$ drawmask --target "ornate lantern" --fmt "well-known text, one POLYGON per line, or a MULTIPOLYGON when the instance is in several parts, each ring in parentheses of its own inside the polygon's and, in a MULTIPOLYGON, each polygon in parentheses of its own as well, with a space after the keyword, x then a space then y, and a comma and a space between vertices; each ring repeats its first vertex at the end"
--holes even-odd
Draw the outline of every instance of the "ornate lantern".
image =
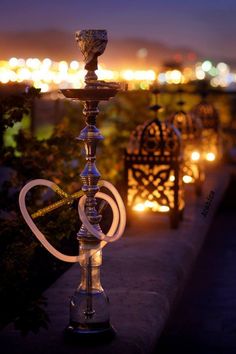
POLYGON ((203 98, 201 102, 194 107, 191 111, 193 114, 201 120, 203 127, 202 137, 203 143, 203 156, 204 160, 208 163, 214 163, 220 160, 222 153, 221 149, 220 128, 220 120, 218 112, 212 104, 208 102, 203 98))
MULTIPOLYGON (((158 117, 157 113, 160 107, 157 103, 150 108, 155 112, 155 118, 148 121, 143 124, 138 126, 132 133, 127 150, 125 152, 125 174, 126 184, 127 206, 129 213, 145 212, 166 213, 170 215, 170 223, 172 228, 177 228, 180 219, 182 218, 184 205, 182 182, 182 160, 181 141, 180 134, 176 128, 167 121, 161 122, 158 117)), ((157 95, 158 90, 153 90, 153 94, 157 95)))
POLYGON ((110 323, 109 314, 108 299, 100 283, 100 267, 102 263, 102 249, 108 242, 115 241, 121 237, 125 227, 126 218, 124 205, 118 192, 108 181, 100 181, 100 174, 96 167, 96 145, 103 138, 96 126, 96 119, 99 112, 98 105, 100 100, 108 100, 116 94, 119 88, 118 84, 98 81, 95 72, 97 68, 97 58, 104 52, 107 42, 107 32, 103 30, 83 30, 76 33, 76 39, 84 56, 86 73, 85 80, 86 86, 82 89, 74 89, 62 90, 63 94, 68 98, 84 101, 84 108, 83 113, 85 118, 86 126, 80 133, 78 140, 84 142, 87 162, 80 176, 83 184, 82 190, 72 195, 68 195, 52 182, 40 179, 29 182, 21 191, 19 200, 21 211, 25 220, 35 235, 47 250, 56 257, 67 262, 79 262, 81 267, 81 281, 70 301, 70 321, 66 331, 67 338, 74 340, 79 340, 110 337, 114 335, 114 331, 110 323), (56 250, 46 239, 44 235, 36 226, 33 219, 64 205, 70 205, 72 201, 80 197, 78 211, 82 224, 77 236, 79 243, 79 256, 67 256, 56 250), (38 186, 45 186, 50 188, 56 193, 60 195, 63 199, 31 215, 26 208, 25 199, 27 192, 32 188, 38 186), (104 199, 110 206, 113 212, 113 219, 110 229, 106 236, 101 230, 99 223, 102 217, 99 212, 96 198, 104 199), (100 191, 100 187, 104 187, 110 191, 114 198, 100 191))
POLYGON ((184 159, 183 168, 183 182, 187 184, 195 183, 195 190, 197 195, 201 195, 202 185, 204 178, 203 166, 202 161, 202 123, 198 117, 190 113, 186 113, 183 108, 184 101, 180 100, 178 103, 179 108, 178 111, 171 115, 167 120, 171 123, 180 131, 182 140, 183 152, 184 159))

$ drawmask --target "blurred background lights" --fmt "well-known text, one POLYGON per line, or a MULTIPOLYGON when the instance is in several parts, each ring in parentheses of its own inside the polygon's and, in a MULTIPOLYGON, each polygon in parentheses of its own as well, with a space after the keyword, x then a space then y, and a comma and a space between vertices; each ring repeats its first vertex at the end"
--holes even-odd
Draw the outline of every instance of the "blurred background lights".
POLYGON ((123 72, 122 76, 124 80, 130 81, 134 79, 134 74, 132 70, 127 70, 123 72))
POLYGON ((212 69, 212 65, 211 61, 207 60, 205 60, 202 64, 202 70, 206 72, 210 71, 211 67, 212 69))
POLYGON ((196 73, 196 78, 199 80, 203 80, 205 77, 205 73, 202 69, 201 67, 197 67, 196 70, 195 75, 196 73))
POLYGON ((14 67, 13 68, 17 66, 18 66, 18 59, 14 57, 12 57, 9 61, 9 63, 10 67, 14 67))
POLYGON ((191 158, 193 161, 198 161, 200 158, 200 153, 198 151, 194 151, 193 153, 192 151, 191 158))
POLYGON ((58 65, 58 68, 60 72, 66 73, 68 69, 68 65, 66 61, 62 60, 64 61, 60 61, 58 65))
POLYGON ((25 59, 21 58, 19 58, 18 61, 18 65, 16 66, 20 67, 25 66, 25 62, 26 64, 25 59))
MULTIPOLYGON (((163 68, 160 72, 160 68, 136 70, 129 68, 121 70, 106 70, 103 65, 99 65, 97 73, 100 80, 115 81, 129 81, 129 89, 137 89, 148 90, 150 85, 156 80, 161 84, 174 84, 187 83, 193 80, 199 80, 210 79, 210 84, 214 87, 220 87, 224 88, 236 83, 236 72, 232 72, 226 63, 222 62, 214 64, 209 60, 196 63, 180 69, 176 68, 163 70, 163 68)), ((77 60, 73 60, 69 62, 62 60, 58 62, 53 61, 49 58, 40 59, 38 58, 30 58, 24 59, 22 58, 12 57, 8 60, 0 60, 0 83, 6 84, 10 82, 24 82, 40 88, 44 92, 53 90, 57 90, 61 87, 72 88, 81 88, 84 84, 84 77, 86 72, 77 60)), ((143 59, 148 55, 147 48, 140 48, 137 52, 137 57, 143 59)))
POLYGON ((159 210, 161 212, 167 212, 171 209, 167 206, 163 206, 165 205, 161 206, 160 205, 159 210))
POLYGON ((79 62, 75 60, 73 60, 72 62, 71 60, 70 67, 72 70, 78 70, 79 68, 79 62))
POLYGON ((44 60, 43 58, 42 64, 43 62, 43 66, 49 68, 52 64, 52 63, 51 59, 47 58, 45 58, 44 60))
POLYGON ((229 68, 227 64, 223 62, 221 62, 217 64, 217 68, 220 72, 221 73, 227 73, 229 70, 229 68))
POLYGON ((210 152, 206 154, 206 160, 211 162, 215 160, 215 154, 211 152, 210 152))
POLYGON ((171 73, 171 79, 172 83, 177 84, 181 83, 182 75, 180 71, 178 70, 173 70, 171 73))
POLYGON ((160 84, 164 84, 166 81, 166 77, 165 73, 160 73, 158 76, 158 81, 160 84))
POLYGON ((140 204, 136 204, 133 208, 134 211, 143 212, 145 209, 145 205, 142 203, 138 203, 140 204))
POLYGON ((151 201, 147 200, 146 202, 145 200, 144 206, 147 208, 153 208, 155 203, 151 201))
POLYGON ((194 182, 193 181, 193 178, 191 176, 185 175, 183 177, 183 182, 187 184, 190 183, 194 182))
POLYGON ((213 65, 209 71, 209 74, 212 76, 217 76, 219 72, 219 70, 215 67, 213 65))

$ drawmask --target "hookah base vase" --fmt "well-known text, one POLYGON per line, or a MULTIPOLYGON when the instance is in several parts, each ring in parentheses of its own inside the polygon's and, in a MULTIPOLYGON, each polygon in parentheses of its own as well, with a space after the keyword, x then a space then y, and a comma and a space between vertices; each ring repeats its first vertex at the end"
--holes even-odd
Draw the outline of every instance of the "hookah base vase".
POLYGON ((84 326, 79 325, 76 323, 70 323, 64 332, 64 335, 66 342, 71 343, 80 343, 92 345, 97 343, 100 342, 106 342, 110 341, 115 337, 116 333, 114 329, 109 322, 105 324, 104 323, 91 326, 92 325, 84 326))

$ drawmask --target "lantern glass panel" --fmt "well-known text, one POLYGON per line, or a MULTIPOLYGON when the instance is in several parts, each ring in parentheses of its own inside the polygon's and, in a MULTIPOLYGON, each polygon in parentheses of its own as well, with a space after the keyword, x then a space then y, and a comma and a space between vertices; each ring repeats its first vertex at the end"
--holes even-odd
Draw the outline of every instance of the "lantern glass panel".
POLYGON ((168 120, 180 131, 182 140, 183 152, 184 159, 183 170, 183 183, 189 184, 197 182, 198 183, 204 180, 203 168, 202 163, 202 125, 200 119, 190 113, 180 110, 169 117, 168 120))
POLYGON ((181 168, 182 158, 181 144, 179 132, 172 125, 167 122, 161 122, 156 118, 137 127, 132 133, 125 157, 127 188, 127 205, 130 210, 138 212, 148 211, 164 213, 172 212, 174 209, 178 214, 178 211, 183 209, 184 205, 181 168))

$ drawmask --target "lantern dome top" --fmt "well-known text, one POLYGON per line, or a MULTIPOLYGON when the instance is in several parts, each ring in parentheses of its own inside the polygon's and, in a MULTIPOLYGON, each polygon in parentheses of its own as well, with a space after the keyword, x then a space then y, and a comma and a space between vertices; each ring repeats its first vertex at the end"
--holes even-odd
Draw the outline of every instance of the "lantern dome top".
POLYGON ((217 130, 219 126, 219 116, 218 112, 212 104, 205 101, 202 101, 194 107, 191 111, 196 117, 199 117, 202 122, 203 128, 204 129, 212 129, 217 130))
POLYGON ((132 133, 130 138, 129 145, 127 151, 129 154, 144 155, 150 155, 167 157, 168 156, 179 156, 181 140, 179 131, 170 123, 167 121, 161 122, 158 118, 154 118, 154 119, 146 121, 146 122, 136 127, 136 128, 132 133))
POLYGON ((202 128, 202 124, 200 118, 196 115, 190 112, 188 113, 183 110, 180 110, 176 112, 169 116, 167 120, 176 128, 180 131, 182 140, 184 141, 197 139, 201 138, 202 128))

